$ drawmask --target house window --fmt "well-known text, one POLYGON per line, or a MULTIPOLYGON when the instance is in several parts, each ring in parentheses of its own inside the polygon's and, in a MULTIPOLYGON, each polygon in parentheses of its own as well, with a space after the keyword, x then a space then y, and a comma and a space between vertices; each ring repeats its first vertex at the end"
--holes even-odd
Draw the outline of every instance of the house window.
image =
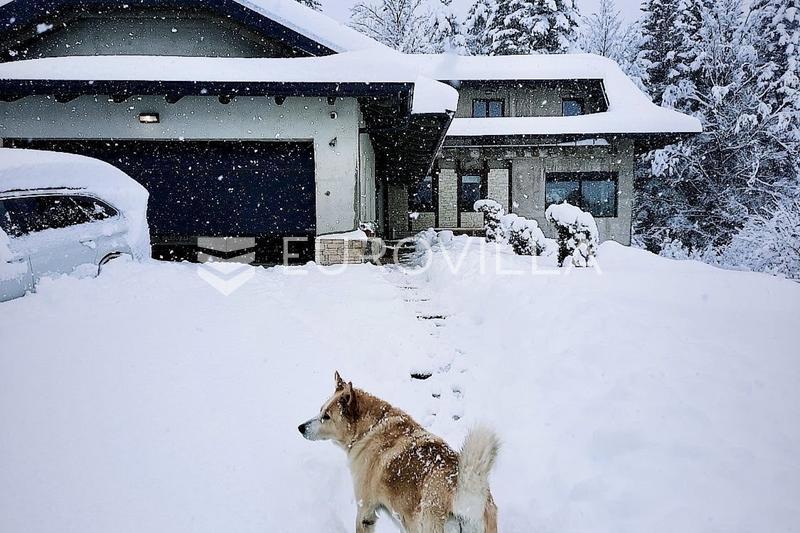
POLYGON ((435 212, 434 178, 431 174, 418 182, 416 186, 412 186, 409 191, 409 210, 412 212, 435 212))
POLYGON ((472 118, 495 118, 504 116, 504 100, 500 99, 475 99, 473 102, 472 118))
POLYGON ((546 177, 545 195, 546 199, 546 206, 561 203, 565 201, 580 208, 596 217, 617 217, 617 209, 618 174, 614 172, 579 172, 575 173, 548 173, 546 177))
POLYGON ((460 200, 461 210, 466 211, 472 211, 475 202, 481 199, 481 189, 482 177, 478 174, 466 174, 461 177, 460 200))
POLYGON ((581 99, 562 99, 562 116, 576 116, 585 114, 584 101, 581 99))

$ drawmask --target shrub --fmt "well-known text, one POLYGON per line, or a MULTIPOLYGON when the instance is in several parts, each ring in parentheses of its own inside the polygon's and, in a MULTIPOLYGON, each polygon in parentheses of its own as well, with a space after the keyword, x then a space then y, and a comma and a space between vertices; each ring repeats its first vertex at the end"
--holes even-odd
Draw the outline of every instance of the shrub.
POLYGON ((595 261, 597 245, 599 240, 597 227, 594 219, 590 213, 584 211, 565 202, 561 204, 555 204, 548 207, 545 214, 548 221, 556 227, 559 247, 558 259, 560 266, 566 266, 567 261, 570 261, 572 266, 580 267, 593 266, 595 261))
POLYGON ((484 223, 486 242, 500 242, 504 239, 500 222, 504 214, 504 210, 500 203, 491 199, 483 199, 475 202, 473 207, 476 212, 482 212, 484 215, 484 223))
POLYGON ((503 234, 517 255, 541 255, 545 247, 545 236, 535 220, 529 220, 515 214, 508 214, 501 217, 500 226, 503 234))

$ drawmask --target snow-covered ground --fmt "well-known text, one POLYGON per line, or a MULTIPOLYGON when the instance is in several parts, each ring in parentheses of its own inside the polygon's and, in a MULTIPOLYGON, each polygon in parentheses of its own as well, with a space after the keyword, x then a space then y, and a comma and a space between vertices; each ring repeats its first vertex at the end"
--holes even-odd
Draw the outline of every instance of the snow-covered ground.
MULTIPOLYGON (((415 272, 370 266, 257 269, 242 288, 225 297, 193 265, 116 262, 97 279, 62 278, 41 283, 38 293, 0 306, 0 532, 20 532, 345 532, 353 530, 355 504, 343 454, 331 444, 304 441, 295 427, 314 414, 333 388, 332 370, 399 405, 457 446, 472 422, 489 422, 505 443, 492 480, 503 532, 680 533, 800 531, 800 351, 797 347, 800 285, 763 275, 722 271, 699 263, 671 261, 609 243, 599 248, 601 270, 556 270, 546 259, 532 274, 533 257, 482 254, 478 239, 458 238, 425 257, 429 268, 415 272), (409 378, 411 371, 435 373, 426 382, 409 378)), ((395 531, 386 519, 377 531, 395 531)))

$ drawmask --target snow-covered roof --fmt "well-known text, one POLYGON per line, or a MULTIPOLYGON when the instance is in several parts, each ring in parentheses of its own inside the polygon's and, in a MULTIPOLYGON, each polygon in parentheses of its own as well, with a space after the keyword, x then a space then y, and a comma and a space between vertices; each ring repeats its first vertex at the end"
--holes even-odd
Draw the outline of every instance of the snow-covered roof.
POLYGON ((445 54, 412 56, 422 75, 444 81, 515 81, 602 80, 608 103, 608 111, 577 116, 477 118, 457 118, 453 122, 447 136, 536 135, 572 134, 624 134, 699 133, 703 130, 698 119, 654 104, 612 60, 592 54, 575 54, 508 56, 461 56, 445 54))
POLYGON ((342 52, 369 49, 388 49, 386 46, 347 26, 322 13, 302 4, 296 0, 234 0, 239 4, 260 14, 337 52, 342 52))
POLYGON ((318 57, 298 58, 223 58, 155 56, 78 56, 56 57, 0 63, 0 80, 50 80, 95 82, 102 81, 213 82, 274 83, 335 83, 405 83, 414 85, 412 114, 439 113, 456 110, 459 94, 452 87, 421 75, 403 55, 392 51, 367 50, 318 57))
MULTIPOLYGON (((316 10, 310 8, 295 0, 233 0, 239 5, 276 22, 295 32, 308 38, 335 52, 342 52, 369 49, 388 49, 386 46, 316 10)), ((27 0, 0 0, 0 8, 16 1, 22 2, 27 0)))

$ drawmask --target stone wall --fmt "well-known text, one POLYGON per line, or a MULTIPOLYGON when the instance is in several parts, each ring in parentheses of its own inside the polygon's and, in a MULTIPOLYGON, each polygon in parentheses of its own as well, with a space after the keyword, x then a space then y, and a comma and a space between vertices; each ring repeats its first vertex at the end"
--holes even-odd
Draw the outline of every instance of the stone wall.
POLYGON ((327 266, 341 264, 360 264, 370 262, 377 262, 383 250, 383 240, 376 238, 370 238, 366 240, 360 240, 325 238, 324 237, 315 239, 315 261, 318 265, 327 266))
POLYGON ((439 219, 439 227, 446 228, 457 227, 458 191, 458 179, 456 170, 441 168, 439 175, 438 197, 439 219))

